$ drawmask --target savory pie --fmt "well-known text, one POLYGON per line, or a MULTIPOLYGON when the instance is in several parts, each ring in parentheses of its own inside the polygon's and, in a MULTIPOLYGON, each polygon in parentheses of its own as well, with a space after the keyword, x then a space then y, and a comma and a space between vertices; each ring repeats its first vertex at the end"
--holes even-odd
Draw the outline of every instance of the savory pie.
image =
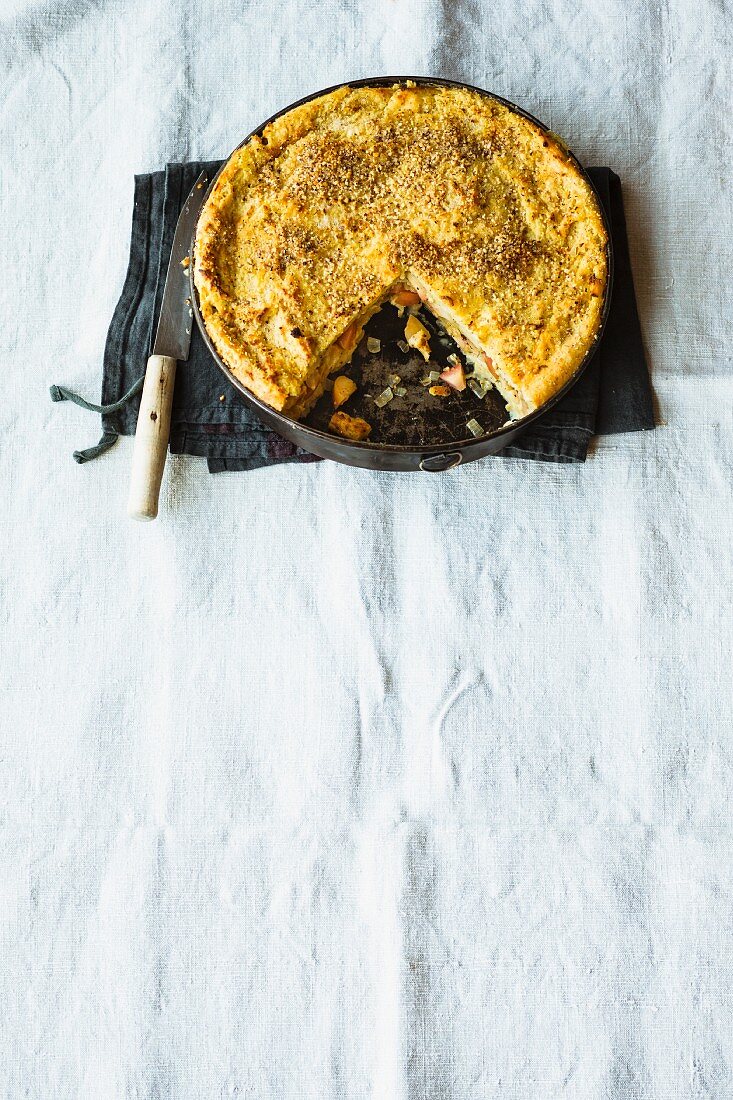
POLYGON ((457 341, 478 376, 499 389, 514 419, 544 404, 576 371, 598 332, 607 277, 606 232, 594 192, 560 143, 537 125, 492 98, 460 87, 404 85, 340 88, 289 110, 238 149, 225 165, 200 215, 195 246, 195 279, 203 321, 217 351, 234 375, 262 401, 296 419, 306 413, 322 393, 328 376, 349 361, 369 318, 390 298, 404 309, 422 301, 457 341))

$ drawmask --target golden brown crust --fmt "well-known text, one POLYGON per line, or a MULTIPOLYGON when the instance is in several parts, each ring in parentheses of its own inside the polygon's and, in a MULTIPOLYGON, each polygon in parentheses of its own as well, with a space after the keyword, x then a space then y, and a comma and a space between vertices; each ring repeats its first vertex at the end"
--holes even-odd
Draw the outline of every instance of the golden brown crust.
POLYGON ((301 416, 322 389, 323 377, 349 359, 352 350, 334 343, 355 319, 361 324, 399 280, 418 289, 438 315, 447 319, 490 363, 513 413, 540 406, 573 375, 598 331, 606 279, 606 232, 594 194, 559 142, 529 121, 492 99, 467 90, 437 86, 341 88, 285 113, 230 157, 203 209, 197 231, 194 274, 204 322, 217 350, 236 376, 267 404, 301 416))

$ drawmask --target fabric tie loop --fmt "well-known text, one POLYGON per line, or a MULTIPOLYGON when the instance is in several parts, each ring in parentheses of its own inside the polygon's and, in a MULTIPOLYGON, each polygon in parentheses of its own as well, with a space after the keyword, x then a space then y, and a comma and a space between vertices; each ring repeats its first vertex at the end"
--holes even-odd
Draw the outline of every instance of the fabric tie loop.
MULTIPOLYGON (((57 385, 50 386, 50 397, 53 402, 68 401, 89 411, 105 414, 114 413, 126 405, 130 400, 141 392, 144 382, 144 375, 134 383, 120 399, 112 403, 99 405, 88 401, 79 395, 65 387, 57 385)), ((97 445, 81 450, 73 451, 73 458, 77 463, 82 464, 97 458, 111 448, 116 443, 120 433, 106 429, 97 445)))
POLYGON ((50 386, 50 397, 53 402, 69 401, 78 406, 90 411, 105 414, 116 412, 125 406, 131 399, 142 391, 145 376, 141 376, 127 391, 123 396, 113 403, 105 404, 96 404, 88 401, 76 393, 63 386, 55 385, 50 386))

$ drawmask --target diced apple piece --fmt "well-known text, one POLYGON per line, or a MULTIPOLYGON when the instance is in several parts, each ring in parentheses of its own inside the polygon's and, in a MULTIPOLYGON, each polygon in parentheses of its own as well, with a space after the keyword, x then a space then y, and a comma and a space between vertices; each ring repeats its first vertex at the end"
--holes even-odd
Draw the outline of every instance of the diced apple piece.
POLYGON ((347 438, 359 441, 366 439, 371 432, 372 426, 366 421, 357 417, 352 417, 343 412, 335 412, 332 416, 329 422, 329 429, 337 434, 347 438))
POLYGON ((462 391, 466 389, 466 380, 463 365, 459 362, 443 370, 440 375, 441 379, 455 390, 462 391))
POLYGON ((332 393, 332 397, 334 408, 338 408, 347 401, 352 394, 356 391, 357 387, 355 382, 346 376, 341 375, 334 379, 332 393))
POLYGON ((357 335, 359 327, 357 321, 351 323, 336 341, 339 346, 344 350, 348 350, 356 344, 357 335))
POLYGON ((405 337, 408 344, 419 352, 427 362, 430 356, 429 336, 429 332, 421 322, 412 314, 407 321, 405 329, 405 337))

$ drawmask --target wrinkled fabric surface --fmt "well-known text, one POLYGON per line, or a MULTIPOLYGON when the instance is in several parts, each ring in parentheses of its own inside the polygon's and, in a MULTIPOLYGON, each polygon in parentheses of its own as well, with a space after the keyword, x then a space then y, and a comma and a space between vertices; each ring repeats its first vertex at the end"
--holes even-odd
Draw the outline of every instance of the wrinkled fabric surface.
MULTIPOLYGON (((584 461, 593 435, 653 429, 654 425, 653 399, 636 304, 626 236, 621 185, 618 177, 607 168, 592 168, 588 171, 608 215, 615 259, 612 302, 601 343, 580 380, 559 403, 502 455, 558 462, 584 461)), ((128 270, 105 342, 102 390, 104 434, 112 441, 120 434, 135 434, 140 398, 132 395, 153 345, 179 213, 202 172, 210 179, 221 162, 194 162, 167 165, 165 171, 136 176, 128 270)), ((221 372, 194 323, 188 358, 177 367, 171 415, 170 446, 172 453, 205 456, 210 472, 247 471, 282 462, 313 461, 314 456, 268 429, 234 387, 223 382, 221 372)))
POLYGON ((0 13, 0 191, 4 276, 0 284, 0 457, 3 492, 0 639, 0 1095, 15 1098, 397 1098, 403 1100, 722 1098, 733 1096, 732 412, 730 6, 725 0, 507 0, 401 0, 186 4, 181 0, 6 0, 0 13), (473 464, 443 476, 374 474, 325 462, 209 477, 201 459, 170 460, 159 520, 143 527, 125 519, 130 440, 81 468, 68 457, 89 427, 89 413, 47 401, 50 381, 97 396, 100 354, 127 263, 131 176, 171 161, 218 158, 259 120, 313 88, 376 72, 449 75, 474 81, 527 107, 564 136, 586 164, 612 164, 622 179, 637 296, 659 410, 657 431, 601 438, 586 464, 562 467, 511 459, 473 464))

